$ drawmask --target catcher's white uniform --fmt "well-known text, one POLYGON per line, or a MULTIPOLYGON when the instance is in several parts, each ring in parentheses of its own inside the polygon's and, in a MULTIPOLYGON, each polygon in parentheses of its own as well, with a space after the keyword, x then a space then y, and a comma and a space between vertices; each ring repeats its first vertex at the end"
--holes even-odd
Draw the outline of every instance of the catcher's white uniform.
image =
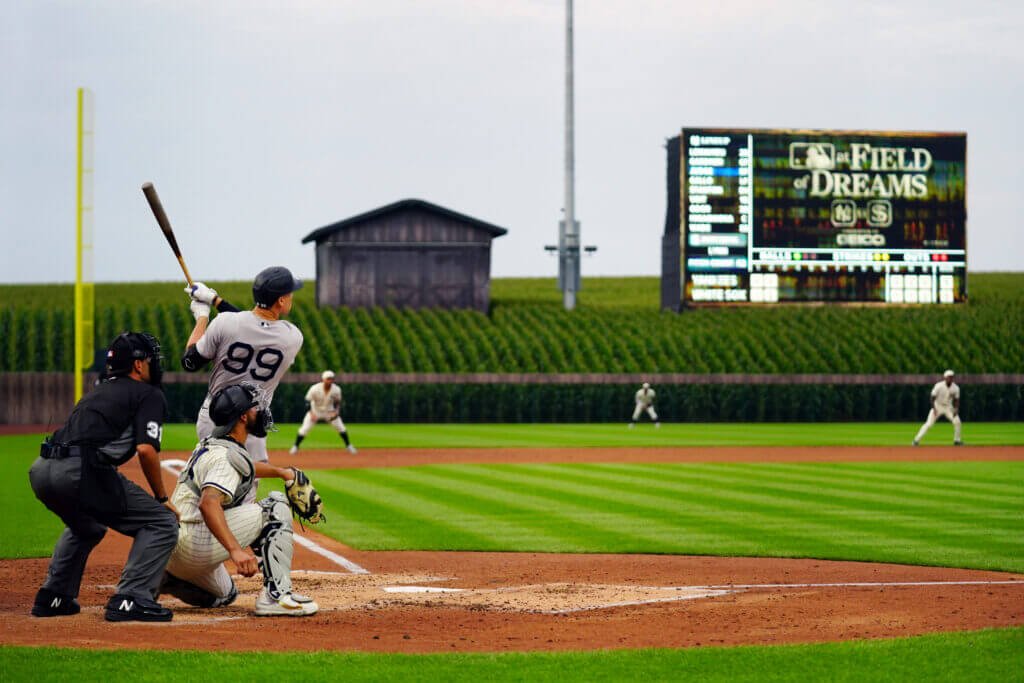
POLYGON ((269 497, 257 503, 245 503, 245 497, 254 484, 254 465, 243 447, 230 438, 208 438, 198 445, 180 476, 171 498, 180 515, 180 527, 178 541, 167 566, 169 577, 164 590, 192 604, 214 607, 230 604, 237 595, 237 590, 223 563, 231 556, 207 526, 199 506, 202 490, 212 487, 222 494, 222 505, 229 530, 242 547, 252 546, 264 576, 264 590, 257 602, 257 614, 313 614, 318 609, 315 602, 292 593, 291 568, 293 549, 293 533, 290 509, 286 498, 279 492, 272 492, 269 497))
POLYGON ((655 398, 655 391, 651 389, 649 384, 645 383, 635 394, 635 409, 632 416, 631 426, 638 421, 642 413, 646 411, 649 416, 656 426, 659 426, 658 417, 653 406, 655 398))
POLYGON ((960 390, 957 384, 953 382, 947 384, 944 380, 935 384, 930 393, 933 407, 930 411, 926 420, 919 430, 913 441, 916 446, 924 436, 937 421, 939 417, 944 417, 952 423, 954 428, 954 445, 962 443, 961 435, 962 425, 957 408, 954 404, 954 400, 958 405, 960 397, 960 390))
MULTIPOLYGON (((284 374, 293 363, 303 343, 303 335, 296 326, 285 320, 268 320, 258 317, 251 311, 221 312, 210 323, 204 334, 196 344, 196 351, 205 358, 212 360, 212 371, 207 395, 198 414, 196 426, 199 441, 211 435, 214 425, 209 416, 209 402, 216 392, 227 386, 247 381, 262 388, 266 395, 266 408, 270 408, 274 393, 284 374)), ((268 462, 266 439, 249 435, 244 446, 254 461, 268 462)))

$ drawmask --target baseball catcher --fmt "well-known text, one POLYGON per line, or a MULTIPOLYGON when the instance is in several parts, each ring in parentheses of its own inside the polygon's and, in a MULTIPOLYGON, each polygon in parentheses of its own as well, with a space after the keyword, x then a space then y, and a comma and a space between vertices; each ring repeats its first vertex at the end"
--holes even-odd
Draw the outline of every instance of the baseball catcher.
POLYGON ((310 519, 322 519, 322 502, 304 474, 290 468, 280 468, 252 460, 244 445, 248 435, 265 436, 269 415, 261 407, 258 388, 247 383, 229 385, 214 394, 208 412, 214 425, 211 435, 199 443, 178 480, 172 498, 181 515, 179 539, 170 559, 161 590, 202 608, 231 605, 239 593, 223 562, 230 559, 241 576, 252 576, 259 570, 263 575, 263 587, 255 603, 256 616, 308 616, 318 612, 318 605, 311 599, 292 591, 291 570, 293 551, 293 531, 288 499, 277 490, 256 503, 245 502, 256 477, 281 477, 310 519))

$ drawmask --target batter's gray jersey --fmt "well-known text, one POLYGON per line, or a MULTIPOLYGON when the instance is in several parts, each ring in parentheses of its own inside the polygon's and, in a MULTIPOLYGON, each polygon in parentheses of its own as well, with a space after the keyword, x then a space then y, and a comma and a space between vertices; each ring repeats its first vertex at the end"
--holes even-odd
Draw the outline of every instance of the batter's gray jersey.
POLYGON ((296 326, 285 320, 266 320, 256 316, 252 311, 219 313, 210 323, 205 333, 195 346, 199 354, 213 362, 213 368, 209 383, 208 397, 226 387, 246 381, 262 387, 266 393, 268 405, 283 375, 292 364, 303 343, 303 335, 296 326))

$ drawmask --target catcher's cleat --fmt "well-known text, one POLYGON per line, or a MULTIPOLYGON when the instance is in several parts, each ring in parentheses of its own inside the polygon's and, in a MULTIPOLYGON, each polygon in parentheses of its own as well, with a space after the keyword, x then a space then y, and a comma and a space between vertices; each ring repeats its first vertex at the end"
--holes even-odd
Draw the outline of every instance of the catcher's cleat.
POLYGON ((150 622, 167 622, 172 620, 173 614, 170 609, 165 608, 152 600, 121 594, 116 594, 108 601, 105 611, 105 620, 113 622, 135 621, 150 622))
POLYGON ((289 454, 294 455, 298 453, 298 446, 294 445, 292 446, 291 446, 289 450, 289 454))
POLYGON ((57 593, 45 588, 40 588, 35 598, 34 604, 31 610, 31 614, 36 617, 50 617, 74 615, 80 613, 80 605, 73 597, 57 593))
POLYGON ((349 444, 347 447, 348 452, 354 455, 358 453, 357 449, 356 448, 353 444, 349 444))
POLYGON ((299 597, 309 602, 301 602, 290 594, 284 594, 276 600, 269 595, 268 591, 264 588, 260 593, 255 604, 255 616, 311 616, 318 611, 317 603, 303 596, 299 597))

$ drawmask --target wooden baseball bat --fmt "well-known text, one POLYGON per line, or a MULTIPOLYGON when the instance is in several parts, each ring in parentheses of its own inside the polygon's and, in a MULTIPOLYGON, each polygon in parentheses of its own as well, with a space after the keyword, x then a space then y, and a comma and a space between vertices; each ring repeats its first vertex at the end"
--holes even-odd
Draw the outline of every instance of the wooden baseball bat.
POLYGON ((155 188, 151 182, 147 182, 142 185, 142 190, 157 221, 164 235, 179 263, 189 285, 193 285, 193 281, 188 270, 178 245, 172 228, 155 188))

